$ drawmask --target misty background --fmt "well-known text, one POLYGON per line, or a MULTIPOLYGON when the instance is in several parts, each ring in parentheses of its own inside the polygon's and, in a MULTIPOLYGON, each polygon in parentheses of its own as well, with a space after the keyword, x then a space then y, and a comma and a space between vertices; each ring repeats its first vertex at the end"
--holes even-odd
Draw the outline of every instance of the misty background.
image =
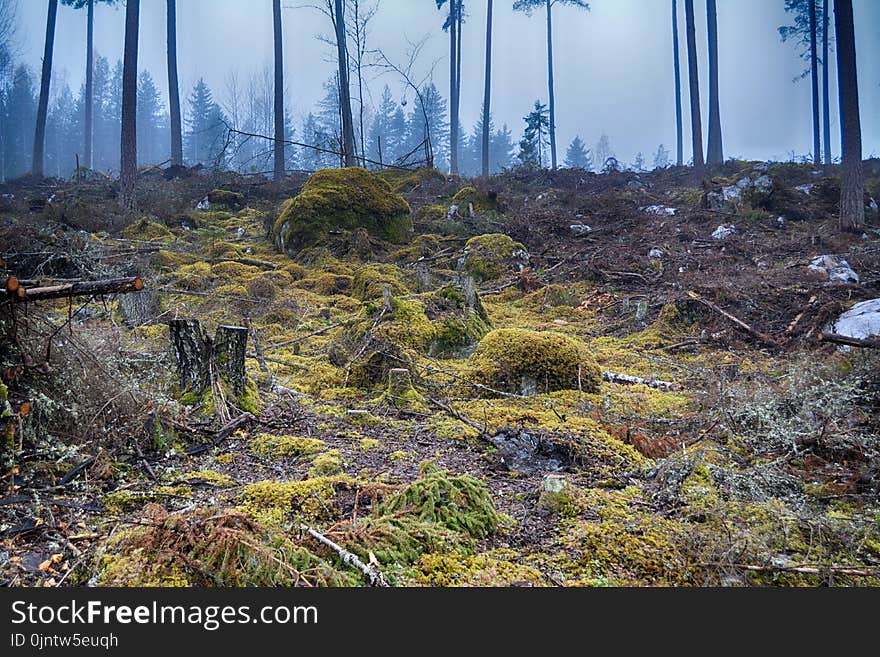
MULTIPOLYGON (((670 0, 594 0, 589 12, 564 6, 554 8, 554 45, 557 134, 561 159, 576 134, 592 149, 603 134, 608 136, 613 154, 627 167, 641 154, 649 168, 660 143, 675 157, 675 127, 670 0)), ((721 119, 726 157, 768 160, 799 159, 811 151, 810 77, 798 79, 808 64, 799 55, 799 45, 781 42, 778 27, 794 22, 781 0, 718 0, 721 119)), ((193 120, 193 90, 201 79, 227 119, 233 114, 234 94, 266 96, 271 117, 272 11, 270 0, 177 0, 177 44, 182 109, 186 119, 193 120)), ((496 129, 508 126, 510 143, 517 145, 525 127, 523 119, 537 100, 547 103, 546 33, 542 12, 530 16, 512 11, 512 0, 494 3, 492 113, 496 129)), ((309 142, 309 119, 320 122, 323 102, 326 117, 336 67, 330 20, 314 8, 288 2, 283 4, 285 98, 289 137, 309 142)), ((442 30, 446 10, 438 11, 434 0, 382 0, 369 26, 368 49, 380 48, 396 64, 405 65, 410 44, 428 37, 412 75, 418 82, 430 77, 444 100, 449 91, 448 35, 442 30)), ((166 25, 165 0, 141 0, 138 69, 149 73, 154 83, 157 121, 153 132, 138 142, 140 164, 157 163, 167 158, 169 136, 161 118, 167 111, 166 25)), ((863 148, 864 157, 880 155, 880 1, 854 0, 863 148)), ((76 104, 85 76, 86 12, 59 5, 49 108, 76 104)), ((486 2, 468 0, 463 31, 461 121, 463 133, 472 134, 482 109, 486 2)), ((28 66, 38 91, 46 18, 46 1, 19 0, 13 50, 17 62, 28 66)), ((106 58, 109 78, 123 53, 124 5, 95 4, 95 55, 106 58)), ((388 85, 393 105, 409 116, 415 105, 414 95, 398 75, 367 68, 366 123, 368 131, 388 85)), ((831 115, 833 155, 840 156, 835 52, 831 53, 831 115)), ((706 15, 697 8, 696 23, 702 89, 707 90, 706 15)), ((683 8, 679 7, 685 136, 689 135, 683 8)), ((70 173, 75 165, 71 159, 46 168, 50 175, 70 173)), ((118 148, 104 162, 96 161, 95 169, 118 170, 118 148)), ((305 162, 305 154, 295 164, 305 169, 323 164, 319 161, 305 162)), ((705 118, 709 96, 701 93, 705 118)), ((685 160, 690 159, 690 146, 685 138, 685 160)), ((46 154, 52 150, 51 125, 46 154)), ((252 155, 270 146, 252 147, 252 155)), ((56 142, 64 128, 56 126, 56 142)))

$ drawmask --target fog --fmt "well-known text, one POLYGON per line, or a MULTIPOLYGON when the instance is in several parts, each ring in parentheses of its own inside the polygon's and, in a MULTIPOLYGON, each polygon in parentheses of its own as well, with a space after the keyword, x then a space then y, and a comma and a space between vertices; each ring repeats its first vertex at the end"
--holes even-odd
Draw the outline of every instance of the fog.
MULTIPOLYGON (((619 160, 627 164, 641 151, 648 161, 661 142, 674 154, 675 134, 670 7, 669 0, 594 0, 588 13, 565 5, 554 8, 557 126, 560 156, 576 133, 590 146, 605 132, 619 160)), ((780 0, 718 0, 721 117, 726 157, 785 160, 811 151, 810 78, 793 81, 806 67, 792 43, 781 43, 777 28, 792 21, 780 0)), ((186 99, 196 80, 203 77, 222 106, 226 81, 232 72, 244 79, 272 62, 272 17, 270 0, 178 0, 178 56, 182 99, 186 99)), ((523 117, 537 100, 548 101, 545 26, 541 12, 531 17, 513 11, 510 1, 495 2, 492 107, 496 125, 508 124, 517 142, 524 128, 523 117)), ((283 8, 286 103, 297 126, 323 95, 322 84, 335 72, 331 46, 315 37, 331 33, 330 20, 316 9, 287 3, 283 8)), ((448 37, 442 30, 443 17, 431 0, 382 0, 369 34, 369 48, 381 48, 392 60, 403 63, 408 42, 429 36, 419 68, 423 76, 433 68, 433 79, 444 96, 448 94, 448 37)), ((854 0, 864 157, 880 154, 880 3, 875 0, 854 0)), ((464 29, 461 116, 463 130, 471 132, 481 110, 484 65, 485 1, 467 0, 464 29)), ((84 78, 86 11, 59 6, 52 90, 67 81, 76 96, 84 78)), ((165 0, 141 0, 139 68, 149 70, 166 98, 165 0)), ((38 71, 42 55, 47 3, 40 0, 19 2, 18 57, 38 71)), ((124 8, 95 5, 95 49, 113 63, 123 55, 124 8)), ((696 9, 705 132, 708 93, 704 4, 697 2, 696 9)), ((413 99, 399 78, 372 70, 368 77, 370 97, 377 102, 386 83, 397 97, 413 99)), ((685 159, 690 158, 683 10, 680 6, 685 146, 685 159)), ((840 156, 836 90, 832 60, 832 146, 835 157, 840 156)))

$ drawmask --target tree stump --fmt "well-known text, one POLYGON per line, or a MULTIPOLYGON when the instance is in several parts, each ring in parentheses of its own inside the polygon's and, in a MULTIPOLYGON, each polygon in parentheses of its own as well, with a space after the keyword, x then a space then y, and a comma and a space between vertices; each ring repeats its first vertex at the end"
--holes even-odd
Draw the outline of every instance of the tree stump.
POLYGON ((119 296, 118 307, 124 323, 129 329, 153 323, 156 318, 161 312, 160 294, 155 290, 143 290, 140 294, 119 296))
POLYGON ((397 398, 404 398, 413 392, 413 387, 411 375, 409 369, 403 368, 393 368, 389 370, 388 391, 389 396, 397 398))
POLYGON ((169 336, 177 366, 177 370, 181 391, 194 393, 200 396, 209 387, 210 379, 211 341, 204 333, 198 320, 177 319, 169 321, 169 336))
POLYGON ((247 380, 245 366, 248 332, 246 327, 223 325, 219 326, 213 339, 206 335, 198 320, 171 320, 169 324, 169 335, 176 362, 181 391, 201 395, 218 381, 224 384, 229 394, 237 398, 244 393, 247 380))
POLYGON ((217 330, 214 341, 214 351, 218 374, 237 397, 244 393, 246 381, 245 360, 248 331, 247 327, 220 325, 217 330))

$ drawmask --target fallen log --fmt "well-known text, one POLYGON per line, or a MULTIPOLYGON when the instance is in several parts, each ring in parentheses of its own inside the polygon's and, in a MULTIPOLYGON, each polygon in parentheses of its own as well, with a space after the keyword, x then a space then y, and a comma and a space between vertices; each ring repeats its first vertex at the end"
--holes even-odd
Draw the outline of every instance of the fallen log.
POLYGON ((715 304, 703 298, 695 292, 689 290, 688 296, 709 308, 732 322, 738 327, 751 335, 767 346, 776 348, 777 344, 773 338, 755 329, 743 321, 719 307, 715 304))
POLYGON ((602 377, 605 382, 629 385, 643 385, 657 389, 670 390, 680 389, 681 385, 677 383, 645 378, 619 373, 607 371, 602 371, 602 377))
POLYGON ((866 348, 880 348, 880 338, 856 338, 840 334, 826 333, 819 333, 819 340, 842 345, 866 348))
POLYGON ((19 287, 24 290, 24 295, 17 298, 26 301, 33 301, 64 298, 76 296, 89 296, 107 294, 125 294, 144 290, 144 281, 138 277, 131 278, 112 279, 92 281, 81 281, 43 287, 25 288, 19 287))
POLYGON ((210 443, 193 446, 184 450, 186 455, 191 456, 195 456, 203 453, 218 446, 237 430, 243 427, 255 419, 252 414, 246 412, 241 415, 231 420, 218 431, 210 443))

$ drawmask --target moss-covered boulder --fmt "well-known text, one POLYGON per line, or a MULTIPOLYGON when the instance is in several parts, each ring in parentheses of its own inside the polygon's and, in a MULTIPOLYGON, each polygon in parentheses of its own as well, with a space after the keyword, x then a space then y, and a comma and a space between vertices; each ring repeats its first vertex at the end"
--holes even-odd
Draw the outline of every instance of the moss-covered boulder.
POLYGON ((457 192, 452 200, 452 204, 458 208, 458 214, 467 217, 471 217, 488 212, 493 212, 498 210, 498 200, 497 193, 493 191, 483 192, 472 186, 466 186, 457 192))
POLYGON ((208 193, 207 197, 210 205, 220 208, 236 211, 240 210, 245 207, 245 198, 243 194, 238 192, 222 189, 215 189, 208 193))
POLYGON ((468 355, 473 348, 493 327, 471 278, 448 284, 425 296, 426 313, 432 324, 433 334, 427 351, 431 355, 445 357, 462 357, 468 355))
POLYGON ((478 281, 494 280, 517 273, 528 265, 530 257, 524 246, 507 235, 498 233, 490 233, 471 238, 466 244, 463 258, 461 262, 462 268, 478 281))
POLYGON ((572 337, 551 331, 541 332, 519 329, 498 329, 489 333, 482 339, 470 360, 475 379, 480 383, 496 391, 526 395, 570 389, 594 392, 599 390, 601 383, 601 372, 583 343, 572 337))
POLYGON ((285 203, 273 229, 274 238, 278 247, 290 253, 322 243, 332 231, 365 229, 373 236, 396 243, 404 242, 411 232, 410 207, 404 198, 392 190, 388 183, 365 169, 353 167, 349 168, 321 170, 312 175, 299 194, 285 203))

